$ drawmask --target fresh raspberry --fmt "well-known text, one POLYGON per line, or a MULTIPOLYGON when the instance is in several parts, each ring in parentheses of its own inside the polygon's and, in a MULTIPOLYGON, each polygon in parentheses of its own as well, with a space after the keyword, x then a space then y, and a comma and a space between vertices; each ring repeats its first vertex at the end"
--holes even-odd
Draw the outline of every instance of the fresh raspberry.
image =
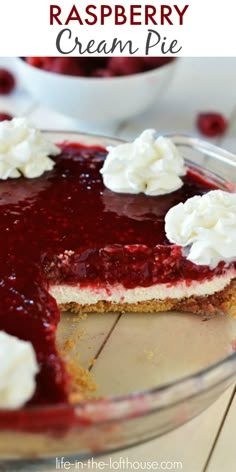
POLYGON ((138 57, 112 57, 109 62, 108 65, 109 70, 111 70, 114 74, 115 75, 129 75, 142 72, 143 70, 143 63, 142 58, 138 57))
POLYGON ((26 57, 25 60, 28 64, 34 67, 49 71, 52 69, 54 61, 59 58, 51 57, 26 57))
POLYGON ((0 112, 0 121, 12 120, 13 116, 9 114, 4 112, 0 112))
POLYGON ((85 72, 84 70, 79 63, 79 61, 75 58, 63 58, 59 57, 61 58, 55 58, 54 62, 53 62, 47 70, 58 73, 66 75, 79 76, 85 76, 85 72))
POLYGON ((12 73, 7 70, 3 68, 0 68, 0 94, 2 95, 6 95, 10 93, 14 89, 15 85, 15 79, 12 73))
POLYGON ((105 68, 97 68, 99 69, 95 69, 95 70, 92 74, 93 77, 101 77, 105 78, 105 77, 109 78, 110 77, 114 77, 114 74, 112 70, 105 68))
POLYGON ((169 57, 91 57, 26 57, 24 61, 33 66, 48 71, 54 72, 67 75, 95 77, 105 77, 122 76, 134 74, 160 67, 176 59, 175 58, 169 57))
POLYGON ((144 66, 145 66, 145 70, 148 70, 161 67, 167 64, 176 60, 176 58, 168 57, 151 57, 147 56, 142 58, 144 66))
POLYGON ((39 68, 42 68, 43 66, 43 58, 41 57, 26 57, 25 60, 29 65, 39 68))
POLYGON ((47 71, 51 71, 55 62, 58 58, 52 57, 41 57, 41 62, 39 66, 38 67, 42 69, 47 71))
POLYGON ((208 137, 216 137, 223 134, 226 130, 228 125, 228 122, 224 116, 219 113, 212 112, 208 112, 206 113, 200 113, 197 118, 197 126, 200 132, 204 135, 208 137))
POLYGON ((86 71, 86 75, 90 76, 94 76, 95 71, 98 69, 107 69, 107 65, 109 60, 109 58, 103 58, 97 57, 93 58, 83 57, 82 58, 78 58, 79 63, 82 68, 86 71))

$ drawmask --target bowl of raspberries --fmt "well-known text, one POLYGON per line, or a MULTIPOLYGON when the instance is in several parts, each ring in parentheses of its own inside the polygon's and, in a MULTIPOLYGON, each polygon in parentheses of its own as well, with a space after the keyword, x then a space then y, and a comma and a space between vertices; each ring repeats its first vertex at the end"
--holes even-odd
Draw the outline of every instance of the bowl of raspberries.
POLYGON ((25 86, 35 99, 55 110, 76 119, 83 125, 93 124, 98 125, 115 124, 139 114, 154 104, 158 96, 166 87, 173 74, 176 61, 171 57, 120 57, 32 57, 18 58, 18 73, 25 86))

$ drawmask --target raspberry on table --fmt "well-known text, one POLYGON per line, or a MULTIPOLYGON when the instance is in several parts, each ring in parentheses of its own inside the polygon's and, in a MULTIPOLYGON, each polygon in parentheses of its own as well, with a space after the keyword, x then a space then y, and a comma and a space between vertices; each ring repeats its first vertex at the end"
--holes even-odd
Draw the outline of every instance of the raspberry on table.
POLYGON ((204 135, 208 137, 216 137, 222 135, 226 131, 228 124, 228 122, 225 117, 221 114, 217 112, 207 112, 205 113, 200 113, 197 118, 197 126, 200 132, 204 135))
POLYGON ((2 68, 0 68, 0 95, 6 95, 12 92, 15 87, 15 79, 12 73, 6 69, 2 68))

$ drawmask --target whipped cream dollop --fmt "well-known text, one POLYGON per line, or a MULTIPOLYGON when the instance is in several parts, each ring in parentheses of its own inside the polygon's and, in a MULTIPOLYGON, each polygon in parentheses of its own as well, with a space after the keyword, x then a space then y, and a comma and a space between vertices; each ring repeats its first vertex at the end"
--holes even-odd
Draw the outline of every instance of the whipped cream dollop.
POLYGON ((185 248, 184 253, 191 262, 198 265, 206 265, 215 268, 221 260, 229 263, 236 260, 236 194, 226 192, 219 190, 214 190, 202 196, 195 196, 189 199, 185 203, 181 203, 171 208, 167 213, 165 219, 165 229, 167 237, 169 241, 185 248))
POLYGON ((161 136, 156 138, 156 131, 151 129, 143 132, 134 142, 122 144, 115 147, 108 147, 108 154, 101 171, 103 178, 104 185, 109 189, 115 192, 136 194, 141 193, 152 196, 167 194, 179 189, 183 184, 180 177, 186 174, 184 160, 177 148, 170 139, 161 136))
POLYGON ((15 118, 10 121, 2 121, 0 124, 0 179, 17 178, 23 175, 28 178, 35 178, 41 176, 44 172, 52 169, 55 163, 48 155, 54 156, 60 153, 60 149, 54 144, 46 139, 46 137, 38 130, 31 127, 30 126, 25 118, 15 118))
POLYGON ((36 385, 35 380, 35 376, 39 370, 36 360, 35 352, 30 342, 23 341, 0 330, 0 409, 12 409, 21 407, 33 396, 36 385))

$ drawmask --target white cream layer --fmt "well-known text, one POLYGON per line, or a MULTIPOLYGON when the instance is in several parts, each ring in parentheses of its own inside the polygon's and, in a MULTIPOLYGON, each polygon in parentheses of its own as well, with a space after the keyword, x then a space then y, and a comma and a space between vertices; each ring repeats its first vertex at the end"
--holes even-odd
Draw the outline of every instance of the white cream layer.
POLYGON ((78 284, 73 286, 64 284, 51 286, 50 291, 51 294, 56 300, 59 305, 72 302, 84 305, 95 304, 100 301, 107 301, 117 303, 134 303, 156 299, 163 300, 168 298, 172 299, 175 298, 180 299, 193 296, 202 296, 211 295, 222 290, 230 283, 232 279, 236 277, 236 271, 231 269, 223 275, 215 276, 211 280, 207 280, 200 282, 193 281, 190 285, 182 282, 175 285, 165 284, 158 284, 148 287, 137 287, 130 289, 126 289, 120 284, 112 285, 105 288, 101 287, 97 288, 82 287, 78 284))

